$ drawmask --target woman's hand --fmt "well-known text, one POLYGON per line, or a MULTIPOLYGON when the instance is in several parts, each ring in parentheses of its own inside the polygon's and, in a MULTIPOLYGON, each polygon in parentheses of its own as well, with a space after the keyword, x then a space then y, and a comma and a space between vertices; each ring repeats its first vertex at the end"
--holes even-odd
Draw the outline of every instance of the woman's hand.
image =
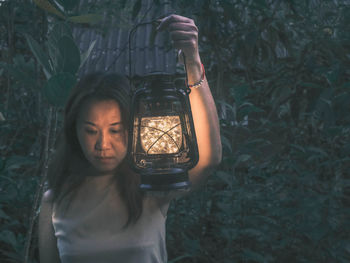
MULTIPOLYGON (((198 29, 193 20, 189 18, 173 14, 160 20, 159 19, 160 23, 157 28, 158 31, 169 30, 173 43, 173 47, 184 53, 186 61, 186 66, 190 67, 190 66, 194 65, 198 66, 201 62, 198 50, 198 29)), ((179 59, 182 60, 181 54, 179 54, 179 59)))

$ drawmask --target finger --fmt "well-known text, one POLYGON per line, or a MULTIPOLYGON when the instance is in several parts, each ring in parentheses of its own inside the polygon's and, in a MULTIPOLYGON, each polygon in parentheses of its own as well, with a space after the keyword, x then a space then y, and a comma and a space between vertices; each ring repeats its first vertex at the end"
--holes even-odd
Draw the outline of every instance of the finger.
POLYGON ((161 31, 165 29, 172 23, 178 22, 183 23, 194 24, 194 21, 192 19, 174 14, 162 19, 161 22, 157 28, 157 30, 161 31))
POLYGON ((174 48, 179 50, 182 49, 186 56, 186 51, 193 53, 194 50, 196 50, 196 46, 195 41, 191 40, 178 40, 180 41, 175 41, 173 44, 174 48))
POLYGON ((193 31, 198 32, 198 29, 196 25, 187 23, 179 22, 175 23, 173 23, 169 24, 168 29, 169 27, 169 31, 193 31))
POLYGON ((184 61, 183 52, 180 48, 178 51, 178 61, 180 64, 184 64, 184 61))
POLYGON ((198 37, 198 36, 197 32, 189 31, 191 32, 185 31, 172 31, 170 34, 171 38, 173 41, 184 40, 192 40, 197 41, 198 37))

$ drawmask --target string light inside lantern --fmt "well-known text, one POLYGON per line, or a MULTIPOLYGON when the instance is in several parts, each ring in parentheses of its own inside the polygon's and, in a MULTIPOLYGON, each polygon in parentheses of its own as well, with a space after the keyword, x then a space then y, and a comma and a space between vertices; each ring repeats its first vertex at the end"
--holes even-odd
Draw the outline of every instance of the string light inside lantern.
POLYGON ((180 150, 182 142, 182 133, 181 124, 179 116, 159 116, 157 117, 145 117, 141 119, 141 144, 144 151, 148 154, 169 154, 178 153, 180 150))

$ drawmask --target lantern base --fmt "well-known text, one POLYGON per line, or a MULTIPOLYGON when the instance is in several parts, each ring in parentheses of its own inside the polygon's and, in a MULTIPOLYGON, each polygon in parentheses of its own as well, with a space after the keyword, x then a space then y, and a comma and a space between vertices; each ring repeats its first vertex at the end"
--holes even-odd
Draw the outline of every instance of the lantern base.
POLYGON ((190 189, 191 183, 189 180, 187 171, 180 169, 172 169, 164 173, 159 173, 157 170, 157 173, 153 173, 141 174, 141 180, 140 189, 147 191, 167 191, 185 189, 190 189))

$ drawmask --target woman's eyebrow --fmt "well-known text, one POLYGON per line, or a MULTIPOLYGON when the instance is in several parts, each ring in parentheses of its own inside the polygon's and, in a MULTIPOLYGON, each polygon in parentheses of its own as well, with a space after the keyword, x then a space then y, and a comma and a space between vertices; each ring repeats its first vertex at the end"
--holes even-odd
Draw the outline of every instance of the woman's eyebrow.
POLYGON ((113 126, 122 124, 122 122, 113 122, 115 123, 111 123, 110 126, 113 126))
MULTIPOLYGON (((84 121, 84 123, 89 125, 96 126, 98 126, 92 122, 88 121, 84 121)), ((109 125, 112 126, 120 125, 123 123, 121 122, 114 122, 109 125)))
POLYGON ((89 121, 84 121, 85 124, 89 124, 90 125, 95 126, 97 125, 89 121))

